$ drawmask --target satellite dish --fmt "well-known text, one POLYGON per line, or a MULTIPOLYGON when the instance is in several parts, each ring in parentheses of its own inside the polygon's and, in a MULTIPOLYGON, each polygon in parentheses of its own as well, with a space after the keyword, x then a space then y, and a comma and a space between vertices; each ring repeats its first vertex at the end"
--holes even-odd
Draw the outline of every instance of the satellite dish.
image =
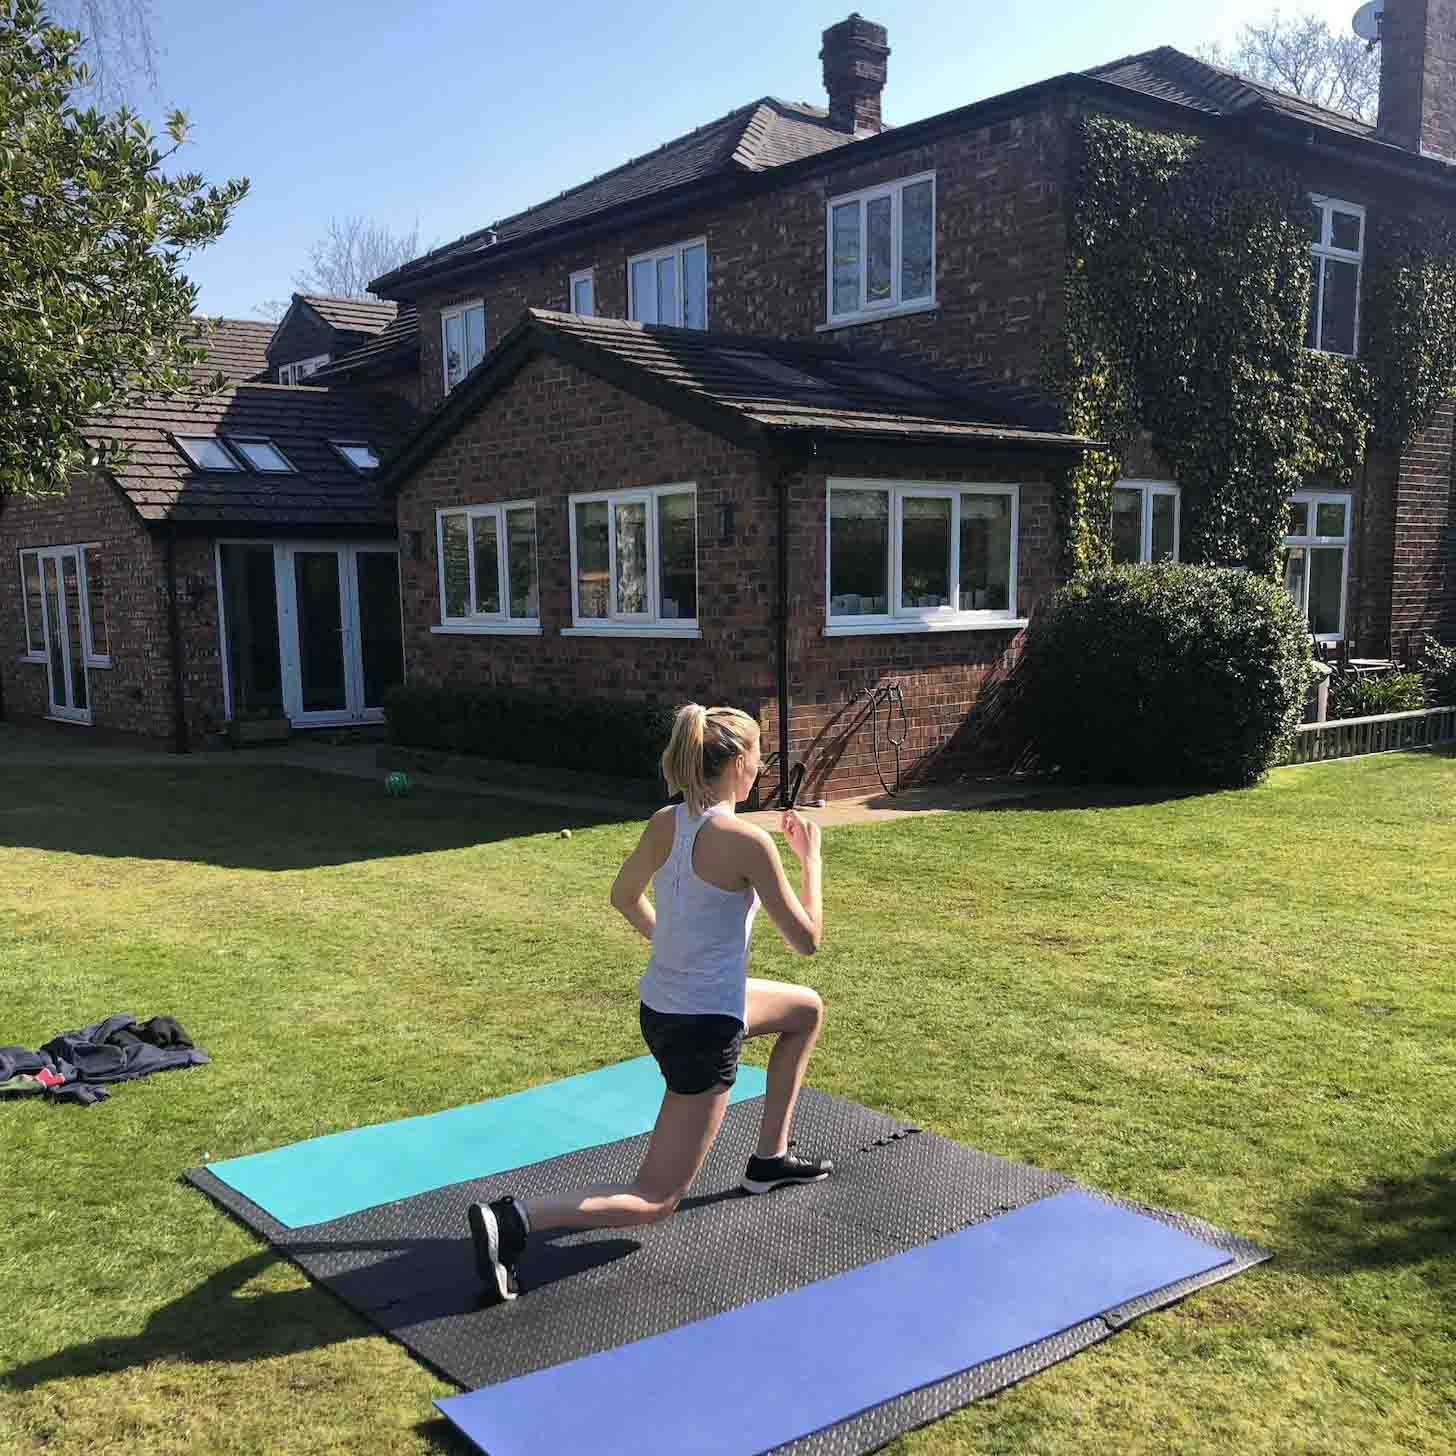
POLYGON ((1354 15, 1352 25, 1355 35, 1373 44, 1380 40, 1384 5, 1383 0, 1367 0, 1354 15))

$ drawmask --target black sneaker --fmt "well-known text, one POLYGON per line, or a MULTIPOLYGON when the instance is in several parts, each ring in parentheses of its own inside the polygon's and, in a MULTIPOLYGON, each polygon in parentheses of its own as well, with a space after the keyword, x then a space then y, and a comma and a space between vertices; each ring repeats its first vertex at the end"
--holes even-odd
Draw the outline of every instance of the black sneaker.
POLYGON ((754 1156, 750 1158, 741 1187, 750 1194, 760 1194, 782 1186, 820 1181, 828 1177, 834 1168, 831 1160, 805 1160, 791 1151, 780 1157, 769 1159, 754 1156))
POLYGON ((482 1283, 495 1290, 501 1300, 514 1300, 518 1291, 514 1268, 526 1244, 526 1231, 513 1198, 505 1197, 486 1204, 475 1203, 468 1206, 467 1217, 475 1253, 477 1268, 482 1283))

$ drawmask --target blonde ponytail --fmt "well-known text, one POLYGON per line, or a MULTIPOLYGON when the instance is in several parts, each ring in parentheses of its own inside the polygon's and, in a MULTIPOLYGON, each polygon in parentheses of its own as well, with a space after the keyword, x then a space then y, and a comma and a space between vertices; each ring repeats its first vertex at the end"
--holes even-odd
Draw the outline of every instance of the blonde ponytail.
POLYGON ((712 784, 734 758, 749 751, 759 732, 756 721, 740 710, 730 707, 705 708, 697 703, 688 703, 676 715, 669 743, 661 758, 662 773, 670 791, 682 793, 690 813, 699 814, 712 802, 712 784))

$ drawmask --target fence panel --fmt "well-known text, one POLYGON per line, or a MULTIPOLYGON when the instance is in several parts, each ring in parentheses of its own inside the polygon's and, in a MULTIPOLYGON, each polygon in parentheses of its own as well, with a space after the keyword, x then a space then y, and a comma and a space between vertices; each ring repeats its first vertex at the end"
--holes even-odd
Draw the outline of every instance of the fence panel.
POLYGON ((1296 764, 1330 760, 1373 753, 1420 748, 1456 741, 1456 705, 1397 713, 1305 724, 1298 727, 1294 751, 1289 761, 1296 764))

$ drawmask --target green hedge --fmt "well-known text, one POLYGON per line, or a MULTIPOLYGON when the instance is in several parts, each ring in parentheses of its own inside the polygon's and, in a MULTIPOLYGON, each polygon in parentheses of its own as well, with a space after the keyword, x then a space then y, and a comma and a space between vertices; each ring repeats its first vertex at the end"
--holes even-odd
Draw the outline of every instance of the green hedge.
POLYGON ((1420 665, 1424 681, 1426 707, 1444 707, 1456 705, 1456 647, 1444 645, 1436 638, 1427 634, 1420 665))
POLYGON ((1168 564, 1114 568, 1065 585, 1032 623, 1016 672, 1016 722, 1023 740, 1040 766, 1081 781, 1240 786, 1252 783, 1291 752, 1312 672, 1310 644, 1304 619, 1280 583, 1247 570, 1168 564))
POLYGON ((675 710, 671 707, 637 703, 551 697, 506 689, 401 685, 386 694, 385 709, 391 741, 402 746, 472 754, 495 759, 638 779, 657 780, 660 775, 660 758, 670 735, 675 710))

